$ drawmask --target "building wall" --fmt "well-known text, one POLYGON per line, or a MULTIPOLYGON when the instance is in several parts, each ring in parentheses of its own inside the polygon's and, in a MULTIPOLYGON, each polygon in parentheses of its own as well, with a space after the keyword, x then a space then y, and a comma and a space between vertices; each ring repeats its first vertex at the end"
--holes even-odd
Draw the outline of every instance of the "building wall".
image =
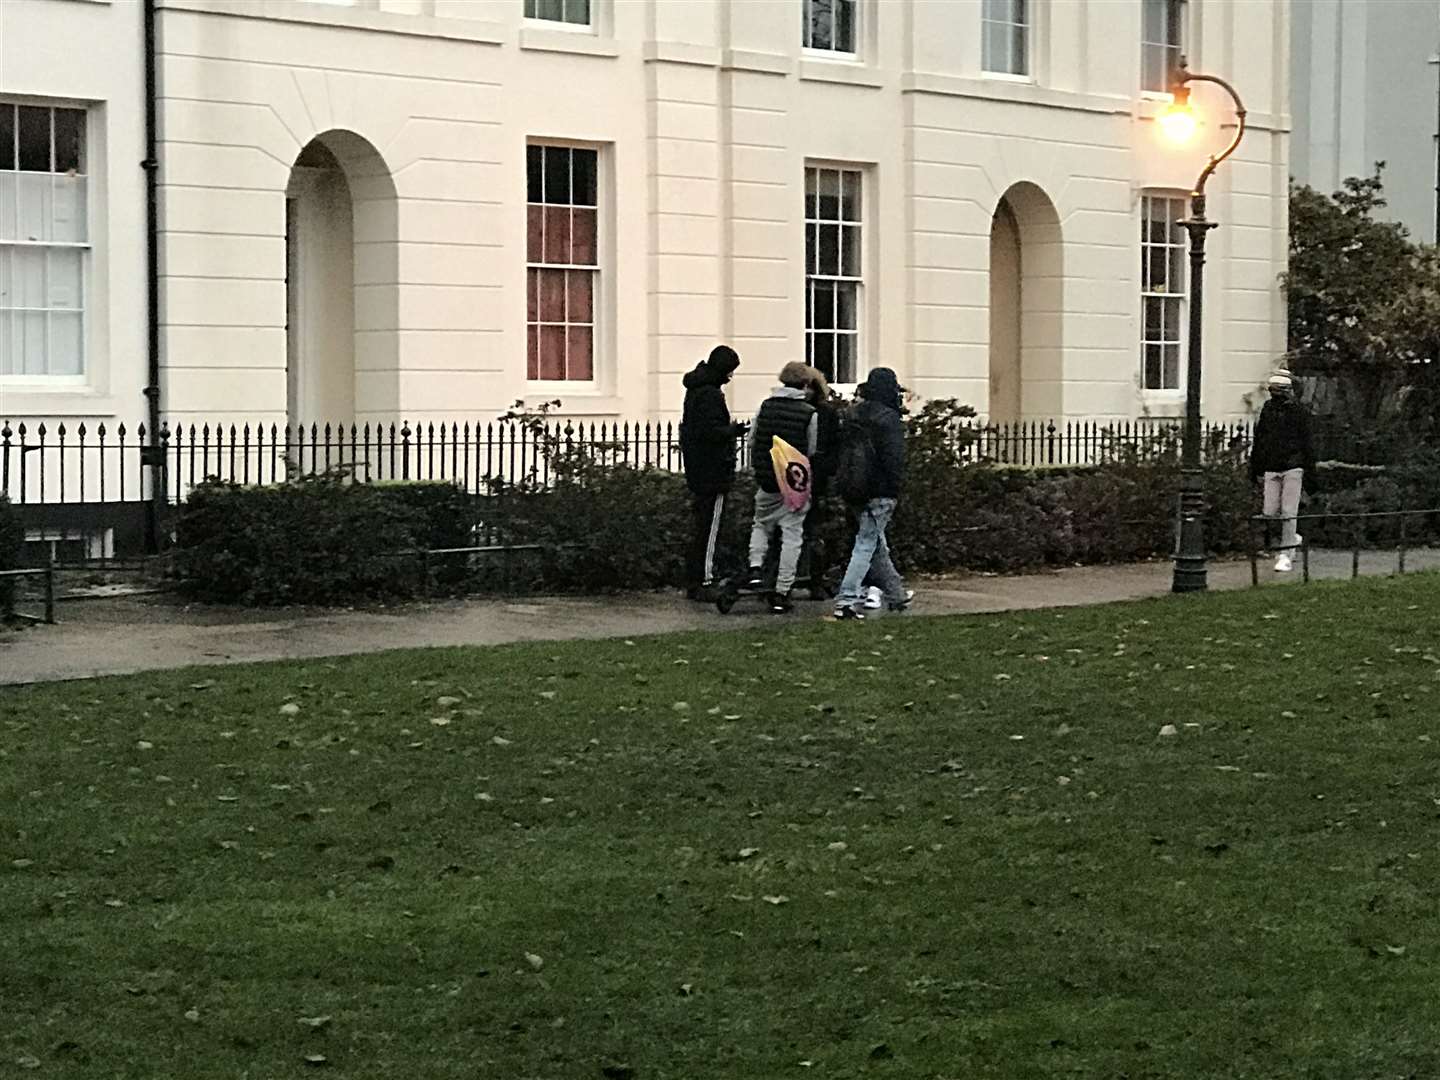
POLYGON ((133 423, 147 415, 142 390, 147 381, 145 203, 143 99, 143 39, 138 4, 128 0, 111 4, 100 0, 3 0, 0 4, 0 101, 89 108, 86 142, 90 253, 86 274, 87 307, 85 353, 87 377, 82 385, 53 386, 37 380, 0 379, 0 420, 22 421, 49 418, 52 434, 59 420, 73 429, 80 423, 122 419, 133 423))
MULTIPOLYGON (((1120 417, 1181 411, 1182 393, 1139 391, 1139 199, 1146 188, 1188 189, 1209 150, 1227 138, 1222 98, 1196 91, 1210 118, 1197 145, 1181 152, 1158 144, 1152 121, 1160 103, 1140 96, 1140 5, 1099 0, 1036 4, 1034 83, 982 77, 979 0, 863 0, 858 63, 801 54, 799 0, 597 0, 598 33, 572 33, 525 22, 519 0, 367 0, 349 6, 300 0, 161 0, 163 354, 166 413, 173 420, 286 418, 286 194, 299 153, 318 137, 343 160, 355 202, 355 418, 488 419, 513 403, 561 399, 567 415, 674 417, 681 403, 680 377, 718 341, 731 341, 744 357, 732 394, 742 412, 761 400, 782 362, 804 356, 804 166, 819 161, 865 170, 863 367, 888 363, 917 394, 988 404, 990 224, 1001 196, 1020 191, 1022 258, 1050 268, 1025 280, 1025 412, 1029 416, 1120 417), (526 383, 525 149, 536 138, 601 148, 601 318, 596 382, 585 388, 526 383)), ((1285 340, 1277 277, 1286 254, 1289 3, 1273 3, 1241 19, 1233 4, 1190 4, 1192 66, 1242 79, 1253 131, 1211 184, 1211 264, 1207 292, 1205 412, 1218 418, 1240 414, 1285 340)), ((57 18, 77 0, 18 0, 57 18)), ((118 2, 94 10, 115 19, 136 5, 118 2)))
POLYGON ((1385 161, 1386 218, 1404 223, 1418 240, 1436 240, 1436 139, 1440 124, 1440 74, 1434 61, 1440 50, 1440 0, 1312 0, 1294 6, 1293 38, 1295 111, 1293 155, 1295 179, 1328 193, 1338 189, 1345 177, 1370 175, 1377 161, 1385 161))

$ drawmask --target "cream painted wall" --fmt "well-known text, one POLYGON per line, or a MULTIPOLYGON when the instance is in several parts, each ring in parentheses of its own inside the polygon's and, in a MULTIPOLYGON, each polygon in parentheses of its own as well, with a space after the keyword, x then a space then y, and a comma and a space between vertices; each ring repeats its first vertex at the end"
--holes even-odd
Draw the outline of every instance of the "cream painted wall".
MULTIPOLYGON (((569 415, 673 418, 681 403, 680 376, 717 341, 731 341, 745 360, 732 389, 737 410, 754 407, 784 361, 804 356, 803 178, 806 162, 838 163, 865 170, 863 363, 892 365, 918 394, 988 402, 990 221, 1000 196, 1020 182, 1044 191, 1060 224, 1063 272, 1026 295, 1055 342, 1046 361, 1056 376, 1034 399, 1046 415, 1108 418, 1181 411, 1181 395, 1139 392, 1139 199, 1147 187, 1185 189, 1227 132, 1212 123, 1185 153, 1159 146, 1151 122, 1158 105, 1139 96, 1139 4, 1121 0, 1035 0, 1034 83, 984 77, 980 69, 980 0, 862 0, 861 58, 850 62, 801 55, 799 0, 597 0, 598 32, 587 35, 525 23, 519 0, 360 0, 349 6, 294 0, 161 0, 165 402, 171 419, 285 419, 285 193, 293 161, 312 138, 341 129, 369 148, 349 164, 386 171, 394 200, 373 177, 367 219, 356 222, 356 418, 489 419, 516 401, 561 398, 569 415), (584 143, 602 150, 600 323, 596 382, 582 389, 525 382, 525 145, 534 138, 584 143)), ((1207 293, 1206 414, 1237 416, 1284 344, 1283 306, 1275 281, 1286 256, 1288 2, 1284 0, 1191 3, 1191 64, 1236 78, 1251 110, 1252 134, 1211 183, 1212 254, 1207 293)), ((31 7, 33 25, 65 18, 136 20, 134 1, 3 0, 0 10, 31 7)), ((106 202, 116 214, 144 213, 138 190, 106 202)), ((143 345, 123 393, 132 401, 143 378, 143 345)), ((56 71, 72 95, 85 81, 73 65, 56 71)), ((1218 101, 1197 91, 1212 116, 1224 115, 1218 101)), ((14 89, 6 64, 0 90, 14 89)))
POLYGON ((87 133, 89 230, 92 252, 87 270, 86 385, 54 389, 0 380, 0 419, 53 418, 73 429, 83 422, 93 431, 95 423, 119 417, 133 423, 146 415, 142 390, 146 382, 145 179, 139 163, 144 159, 142 29, 136 0, 0 0, 0 101, 88 107, 90 116, 87 133))

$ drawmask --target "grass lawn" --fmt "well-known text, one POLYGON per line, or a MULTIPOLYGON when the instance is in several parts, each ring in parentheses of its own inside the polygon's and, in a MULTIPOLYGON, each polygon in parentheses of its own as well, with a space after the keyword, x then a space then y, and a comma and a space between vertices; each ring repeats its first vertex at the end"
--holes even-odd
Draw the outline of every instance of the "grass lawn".
POLYGON ((859 626, 793 620, 773 629, 612 642, 404 652, 344 660, 211 669, 0 691, 0 1074, 90 1078, 691 1078, 1351 1078, 1440 1077, 1440 576, 1421 576, 1002 616, 889 619, 859 626))

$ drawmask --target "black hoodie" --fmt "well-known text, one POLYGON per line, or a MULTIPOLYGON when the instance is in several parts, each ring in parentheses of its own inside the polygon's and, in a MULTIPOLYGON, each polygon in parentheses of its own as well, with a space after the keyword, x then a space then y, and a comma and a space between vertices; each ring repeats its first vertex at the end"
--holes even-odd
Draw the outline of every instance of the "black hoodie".
POLYGON ((722 387, 727 372, 722 374, 706 361, 684 376, 683 384, 686 389, 680 436, 686 480, 691 491, 698 495, 716 495, 728 492, 733 485, 735 470, 736 435, 722 387))

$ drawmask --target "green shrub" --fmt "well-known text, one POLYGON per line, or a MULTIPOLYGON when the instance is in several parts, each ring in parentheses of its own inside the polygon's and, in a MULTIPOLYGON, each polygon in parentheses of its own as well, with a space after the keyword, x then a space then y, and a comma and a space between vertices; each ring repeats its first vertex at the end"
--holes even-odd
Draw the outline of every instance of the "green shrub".
MULTIPOLYGON (((24 536, 24 531, 17 512, 6 496, 0 494, 0 570, 17 569, 24 536)), ((12 613, 15 595, 15 578, 0 578, 0 617, 7 617, 12 613)))
POLYGON ((213 480, 196 488, 176 521, 176 571, 186 589, 200 599, 256 605, 327 604, 413 596, 422 586, 417 558, 398 555, 440 541, 446 546, 463 546, 469 532, 460 489, 444 484, 353 485, 333 476, 267 487, 245 487, 213 480))

